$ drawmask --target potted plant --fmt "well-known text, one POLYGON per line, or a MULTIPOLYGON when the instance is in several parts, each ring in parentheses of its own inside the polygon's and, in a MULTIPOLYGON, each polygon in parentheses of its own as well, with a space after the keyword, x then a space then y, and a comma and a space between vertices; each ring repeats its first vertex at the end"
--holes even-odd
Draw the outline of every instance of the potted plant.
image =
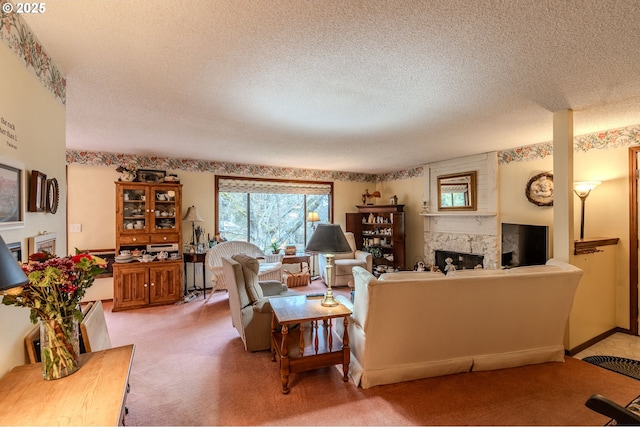
POLYGON ((270 246, 272 250, 273 255, 274 254, 278 254, 280 251, 279 244, 278 246, 278 242, 274 237, 273 239, 272 237, 270 246))

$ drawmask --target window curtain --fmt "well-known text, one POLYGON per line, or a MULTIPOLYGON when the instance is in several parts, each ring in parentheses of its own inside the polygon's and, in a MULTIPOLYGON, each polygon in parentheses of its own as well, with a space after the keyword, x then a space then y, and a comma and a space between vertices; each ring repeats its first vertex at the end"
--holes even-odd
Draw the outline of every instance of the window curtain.
POLYGON ((283 182, 255 180, 233 179, 220 179, 218 183, 218 191, 229 193, 255 193, 278 194, 295 194, 318 195, 327 195, 331 193, 331 186, 327 184, 317 184, 306 182, 283 182))

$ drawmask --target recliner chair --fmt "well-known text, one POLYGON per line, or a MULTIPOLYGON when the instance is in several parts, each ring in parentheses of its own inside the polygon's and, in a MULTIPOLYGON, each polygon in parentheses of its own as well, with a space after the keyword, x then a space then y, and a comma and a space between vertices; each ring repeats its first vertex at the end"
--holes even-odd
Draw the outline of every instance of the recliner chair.
MULTIPOLYGON (((334 254, 334 265, 332 269, 332 279, 331 283, 332 287, 342 287, 349 286, 353 279, 352 268, 356 266, 361 267, 370 272, 372 271, 372 256, 370 253, 363 251, 357 249, 353 232, 345 232, 344 234, 352 250, 353 251, 349 253, 334 254)), ((327 283, 326 270, 327 263, 326 258, 323 254, 318 254, 318 262, 320 275, 325 284, 327 283)))
POLYGON ((243 254, 235 254, 231 258, 222 256, 222 268, 228 288, 229 302, 233 325, 241 336, 245 349, 252 352, 270 350, 272 310, 269 299, 275 297, 297 295, 293 292, 288 290, 287 286, 280 282, 272 280, 268 281, 258 281, 259 264, 258 260, 243 254))

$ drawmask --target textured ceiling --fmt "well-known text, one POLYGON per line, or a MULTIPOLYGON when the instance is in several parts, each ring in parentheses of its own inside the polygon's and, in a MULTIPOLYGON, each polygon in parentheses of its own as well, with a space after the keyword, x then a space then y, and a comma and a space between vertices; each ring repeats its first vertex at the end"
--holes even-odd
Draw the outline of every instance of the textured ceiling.
POLYGON ((392 171, 456 157, 552 140, 552 112, 573 108, 576 135, 640 123, 640 3, 636 0, 513 0, 509 1, 485 0, 294 0, 56 0, 47 2, 45 14, 22 16, 67 77, 67 144, 69 148, 291 167, 374 173, 392 171))

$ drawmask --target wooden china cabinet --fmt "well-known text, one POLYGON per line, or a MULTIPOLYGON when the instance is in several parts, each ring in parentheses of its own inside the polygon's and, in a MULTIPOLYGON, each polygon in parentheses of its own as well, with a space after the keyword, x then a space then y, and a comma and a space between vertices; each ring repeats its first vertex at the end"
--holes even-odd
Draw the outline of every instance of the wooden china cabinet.
POLYGON ((113 311, 138 308, 149 306, 175 303, 181 299, 183 294, 182 231, 181 232, 182 192, 182 184, 163 183, 123 182, 119 181, 116 184, 116 255, 122 250, 138 251, 146 251, 149 245, 161 247, 174 247, 178 255, 177 259, 156 260, 149 262, 140 262, 136 259, 126 263, 113 263, 114 288, 114 302, 113 311))

